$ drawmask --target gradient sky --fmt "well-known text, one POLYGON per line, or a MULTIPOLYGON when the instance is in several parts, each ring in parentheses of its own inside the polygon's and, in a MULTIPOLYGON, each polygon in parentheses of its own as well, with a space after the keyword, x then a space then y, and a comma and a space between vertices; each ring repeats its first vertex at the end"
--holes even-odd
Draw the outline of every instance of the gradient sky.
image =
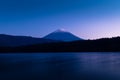
POLYGON ((93 39, 105 37, 120 36, 120 0, 0 0, 0 34, 20 35, 31 36, 38 37, 42 37, 51 32, 57 30, 55 29, 63 28, 73 33, 82 38, 87 39, 93 39))

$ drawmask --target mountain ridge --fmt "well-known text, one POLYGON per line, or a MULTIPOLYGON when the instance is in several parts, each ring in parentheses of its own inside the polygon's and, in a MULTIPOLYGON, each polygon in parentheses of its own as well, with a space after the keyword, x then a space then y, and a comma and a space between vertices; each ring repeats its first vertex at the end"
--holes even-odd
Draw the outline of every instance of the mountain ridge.
POLYGON ((5 34, 0 34, 0 46, 14 46, 12 47, 16 46, 20 46, 29 45, 38 44, 49 43, 60 42, 58 41, 49 39, 39 38, 28 36, 16 36, 5 34))

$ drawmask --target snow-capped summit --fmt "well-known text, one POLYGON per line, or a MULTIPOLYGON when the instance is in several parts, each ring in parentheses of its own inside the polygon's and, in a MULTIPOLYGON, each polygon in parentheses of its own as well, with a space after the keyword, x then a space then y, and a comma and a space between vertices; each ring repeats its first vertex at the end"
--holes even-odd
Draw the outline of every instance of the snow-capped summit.
POLYGON ((84 40, 80 38, 69 32, 64 29, 59 29, 51 33, 44 37, 46 39, 58 40, 63 41, 71 41, 80 40, 84 40))
POLYGON ((66 30, 62 28, 63 29, 59 29, 53 32, 68 32, 66 30))

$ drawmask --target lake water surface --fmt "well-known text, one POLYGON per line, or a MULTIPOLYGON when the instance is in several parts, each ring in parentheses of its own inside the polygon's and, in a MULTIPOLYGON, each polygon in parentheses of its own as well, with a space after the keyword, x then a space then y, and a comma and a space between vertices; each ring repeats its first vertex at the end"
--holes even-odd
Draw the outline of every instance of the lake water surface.
POLYGON ((25 53, 11 54, 13 53, 5 54, 0 54, 0 80, 120 80, 120 53, 108 52, 109 53, 97 52, 99 53, 96 52, 92 53, 30 53, 32 54, 25 53))

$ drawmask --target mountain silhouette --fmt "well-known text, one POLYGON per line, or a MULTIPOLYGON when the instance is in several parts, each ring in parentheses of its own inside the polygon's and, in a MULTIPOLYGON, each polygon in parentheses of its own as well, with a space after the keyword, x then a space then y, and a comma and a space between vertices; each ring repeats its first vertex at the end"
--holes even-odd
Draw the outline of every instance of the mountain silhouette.
POLYGON ((59 29, 49 34, 42 38, 55 40, 66 41, 73 41, 78 40, 82 40, 84 39, 80 38, 69 32, 64 30, 65 29, 59 29))
POLYGON ((59 42, 57 41, 48 39, 38 38, 31 37, 27 36, 15 36, 3 34, 0 34, 0 46, 21 46, 28 45, 39 44, 48 43, 59 42))
MULTIPOLYGON (((17 46, 18 47, 14 46, 10 47, 11 46, 0 46, 0 53, 3 53, 8 52, 6 53, 15 52, 29 52, 27 53, 34 52, 120 52, 120 37, 114 37, 110 38, 104 38, 93 40, 81 40, 69 42, 51 42, 51 41, 44 44, 45 43, 41 44, 35 44, 31 43, 34 45, 29 45, 30 43, 27 45, 24 44, 24 46, 17 46)), ((20 42, 21 44, 21 39, 19 44, 19 40, 17 43, 20 45, 21 45, 20 42)), ((13 40, 11 41, 8 43, 13 42, 13 40)), ((8 39, 7 41, 11 39, 7 38, 8 39)), ((28 40, 24 42, 28 43, 27 42, 28 40)))

